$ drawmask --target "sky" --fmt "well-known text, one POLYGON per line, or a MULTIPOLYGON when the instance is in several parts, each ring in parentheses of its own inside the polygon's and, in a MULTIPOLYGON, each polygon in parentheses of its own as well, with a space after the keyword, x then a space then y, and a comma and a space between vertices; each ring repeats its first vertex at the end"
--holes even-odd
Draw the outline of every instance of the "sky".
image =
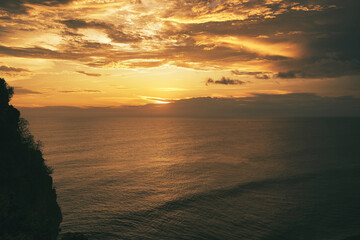
POLYGON ((0 0, 0 76, 16 89, 12 103, 17 107, 67 106, 80 108, 161 105, 179 106, 185 103, 203 107, 199 102, 214 106, 218 104, 224 109, 230 101, 236 107, 247 105, 251 102, 262 103, 262 111, 271 111, 265 105, 279 104, 284 107, 290 99, 296 105, 313 104, 313 109, 336 101, 339 111, 345 107, 359 107, 360 87, 360 1, 356 0, 148 0, 0 0))

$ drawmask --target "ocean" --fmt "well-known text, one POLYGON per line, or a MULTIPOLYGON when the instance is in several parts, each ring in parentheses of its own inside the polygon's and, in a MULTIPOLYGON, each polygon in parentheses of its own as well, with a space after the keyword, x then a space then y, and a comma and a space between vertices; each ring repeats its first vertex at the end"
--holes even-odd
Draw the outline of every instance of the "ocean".
POLYGON ((53 177, 63 215, 62 232, 82 232, 92 240, 147 239, 320 239, 348 240, 360 239, 360 118, 291 118, 269 119, 202 119, 180 118, 129 118, 110 116, 33 115, 29 112, 24 115, 30 122, 30 129, 35 138, 42 141, 44 155, 48 165, 54 169, 53 177))

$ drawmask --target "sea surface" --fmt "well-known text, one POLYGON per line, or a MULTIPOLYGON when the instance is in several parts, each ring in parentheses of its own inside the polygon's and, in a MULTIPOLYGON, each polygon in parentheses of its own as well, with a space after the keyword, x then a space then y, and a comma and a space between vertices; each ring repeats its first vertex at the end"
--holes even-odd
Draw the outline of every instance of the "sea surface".
POLYGON ((55 115, 38 116, 27 113, 25 117, 29 120, 31 132, 43 143, 43 151, 48 165, 54 169, 53 177, 63 215, 62 232, 83 232, 92 240, 147 239, 324 239, 360 239, 360 118, 226 119, 148 118, 63 116, 55 115))

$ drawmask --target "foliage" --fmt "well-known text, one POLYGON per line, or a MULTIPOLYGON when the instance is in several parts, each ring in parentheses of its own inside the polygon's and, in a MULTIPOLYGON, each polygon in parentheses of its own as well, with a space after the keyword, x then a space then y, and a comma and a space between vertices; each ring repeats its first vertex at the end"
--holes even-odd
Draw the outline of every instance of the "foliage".
POLYGON ((6 81, 2 78, 0 78, 0 104, 8 104, 10 100, 14 93, 14 89, 11 87, 7 85, 6 81))

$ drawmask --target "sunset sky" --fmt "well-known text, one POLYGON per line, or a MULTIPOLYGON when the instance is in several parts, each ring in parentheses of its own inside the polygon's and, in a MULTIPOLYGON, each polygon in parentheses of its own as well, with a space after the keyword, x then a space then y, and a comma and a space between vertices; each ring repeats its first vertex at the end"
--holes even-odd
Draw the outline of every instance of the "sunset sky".
POLYGON ((0 77, 5 78, 10 85, 15 87, 14 105, 22 107, 60 106, 93 107, 144 105, 151 103, 166 103, 206 97, 221 99, 243 98, 250 101, 259 96, 276 96, 280 95, 327 98, 337 98, 343 96, 360 97, 360 0, 222 0, 85 0, 0 0, 0 77))

